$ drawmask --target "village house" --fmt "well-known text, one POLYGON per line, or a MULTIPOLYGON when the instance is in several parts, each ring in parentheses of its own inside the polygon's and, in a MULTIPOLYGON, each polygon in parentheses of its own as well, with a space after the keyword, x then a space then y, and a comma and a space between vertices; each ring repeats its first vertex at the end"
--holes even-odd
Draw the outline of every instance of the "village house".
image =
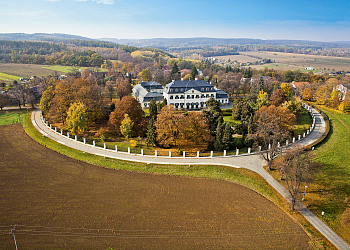
POLYGON ((342 84, 336 85, 333 89, 338 91, 339 95, 339 97, 341 100, 345 100, 347 94, 350 90, 350 83, 345 83, 347 84, 342 84))
POLYGON ((295 93, 300 94, 300 91, 305 88, 310 88, 311 86, 309 82, 297 82, 293 81, 291 84, 292 88, 294 89, 295 93))

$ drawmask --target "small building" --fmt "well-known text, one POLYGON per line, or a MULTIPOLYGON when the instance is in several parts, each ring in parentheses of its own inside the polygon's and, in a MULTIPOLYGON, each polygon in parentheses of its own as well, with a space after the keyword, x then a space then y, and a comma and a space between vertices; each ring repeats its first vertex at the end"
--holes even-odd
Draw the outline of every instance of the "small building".
POLYGON ((312 71, 316 69, 315 68, 308 66, 310 67, 305 67, 305 71, 306 70, 312 71))
POLYGON ((206 108, 206 102, 212 97, 220 103, 220 105, 227 105, 229 102, 229 98, 225 92, 216 88, 212 85, 204 80, 199 80, 189 80, 173 81, 165 86, 163 93, 164 98, 167 99, 167 103, 171 105, 178 109, 187 109, 189 110, 206 108))
POLYGON ((153 82, 142 82, 133 87, 133 94, 136 99, 140 102, 142 108, 149 108, 149 104, 152 99, 155 99, 156 103, 162 102, 164 100, 163 93, 163 89, 162 85, 156 82, 152 81, 153 82))
POLYGON ((347 94, 350 90, 350 83, 345 83, 347 84, 342 84, 336 85, 333 89, 338 91, 339 95, 339 97, 341 100, 345 100, 347 94))
POLYGON ((292 88, 294 89, 295 93, 300 94, 300 90, 304 89, 305 88, 310 88, 311 86, 309 82, 297 82, 293 81, 291 84, 292 88))

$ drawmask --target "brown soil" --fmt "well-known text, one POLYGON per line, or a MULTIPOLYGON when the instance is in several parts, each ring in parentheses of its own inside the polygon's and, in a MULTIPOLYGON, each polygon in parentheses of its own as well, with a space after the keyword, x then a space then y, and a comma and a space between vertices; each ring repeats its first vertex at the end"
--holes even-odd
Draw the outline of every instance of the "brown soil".
POLYGON ((70 159, 40 145, 27 136, 20 125, 0 126, 0 249, 15 249, 13 236, 8 234, 16 223, 15 233, 19 249, 100 249, 105 250, 109 247, 120 249, 307 249, 309 238, 297 223, 271 202, 255 192, 242 186, 224 181, 146 174, 107 169, 70 159))

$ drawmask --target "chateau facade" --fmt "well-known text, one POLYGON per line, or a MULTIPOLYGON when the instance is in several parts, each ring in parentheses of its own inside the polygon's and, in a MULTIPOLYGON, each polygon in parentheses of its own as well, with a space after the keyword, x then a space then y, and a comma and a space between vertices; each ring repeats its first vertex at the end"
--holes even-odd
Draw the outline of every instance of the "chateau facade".
POLYGON ((209 83, 204 80, 188 80, 174 81, 166 85, 164 89, 162 87, 159 83, 151 82, 143 82, 135 86, 133 90, 134 97, 141 103, 142 108, 148 108, 150 100, 155 99, 157 103, 164 99, 162 98, 167 99, 167 103, 174 106, 177 109, 186 109, 191 110, 198 109, 202 109, 206 108, 206 102, 212 97, 220 103, 220 105, 229 105, 229 99, 227 93, 215 87, 209 83))

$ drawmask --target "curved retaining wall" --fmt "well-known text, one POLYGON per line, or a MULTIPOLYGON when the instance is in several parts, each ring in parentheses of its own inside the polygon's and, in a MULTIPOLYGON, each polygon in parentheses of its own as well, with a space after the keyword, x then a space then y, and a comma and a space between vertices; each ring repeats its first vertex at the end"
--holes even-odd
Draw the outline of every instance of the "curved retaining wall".
MULTIPOLYGON (((141 156, 154 157, 180 158, 197 158, 202 157, 200 158, 211 157, 209 158, 216 157, 226 157, 243 156, 260 153, 261 152, 253 152, 251 148, 248 148, 248 153, 240 153, 239 149, 236 149, 236 154, 228 155, 225 149, 220 156, 215 156, 213 151, 210 152, 210 156, 201 156, 199 151, 197 151, 197 156, 195 157, 186 156, 186 152, 184 150, 181 157, 177 156, 173 156, 171 151, 169 151, 169 156, 159 156, 157 150, 154 151, 154 154, 145 154, 143 149, 140 150, 140 154, 136 154, 131 152, 131 148, 129 146, 126 151, 122 151, 116 145, 114 151, 120 153, 133 154, 141 156)), ((281 147, 289 147, 295 144, 300 142, 306 138, 311 134, 315 127, 316 121, 314 113, 312 112, 312 108, 303 102, 303 106, 309 113, 312 116, 313 122, 309 129, 304 133, 302 135, 298 135, 298 137, 293 137, 291 141, 287 140, 283 142, 279 143, 281 147)), ((64 131, 53 126, 46 121, 41 112, 40 115, 41 119, 46 126, 54 132, 77 142, 77 143, 88 144, 87 138, 80 138, 76 135, 72 135, 68 132, 64 133, 64 131)), ((108 144, 104 143, 102 148, 109 151, 113 151, 110 149, 108 149, 108 144)), ((96 141, 92 141, 91 146, 98 147, 96 141)))

